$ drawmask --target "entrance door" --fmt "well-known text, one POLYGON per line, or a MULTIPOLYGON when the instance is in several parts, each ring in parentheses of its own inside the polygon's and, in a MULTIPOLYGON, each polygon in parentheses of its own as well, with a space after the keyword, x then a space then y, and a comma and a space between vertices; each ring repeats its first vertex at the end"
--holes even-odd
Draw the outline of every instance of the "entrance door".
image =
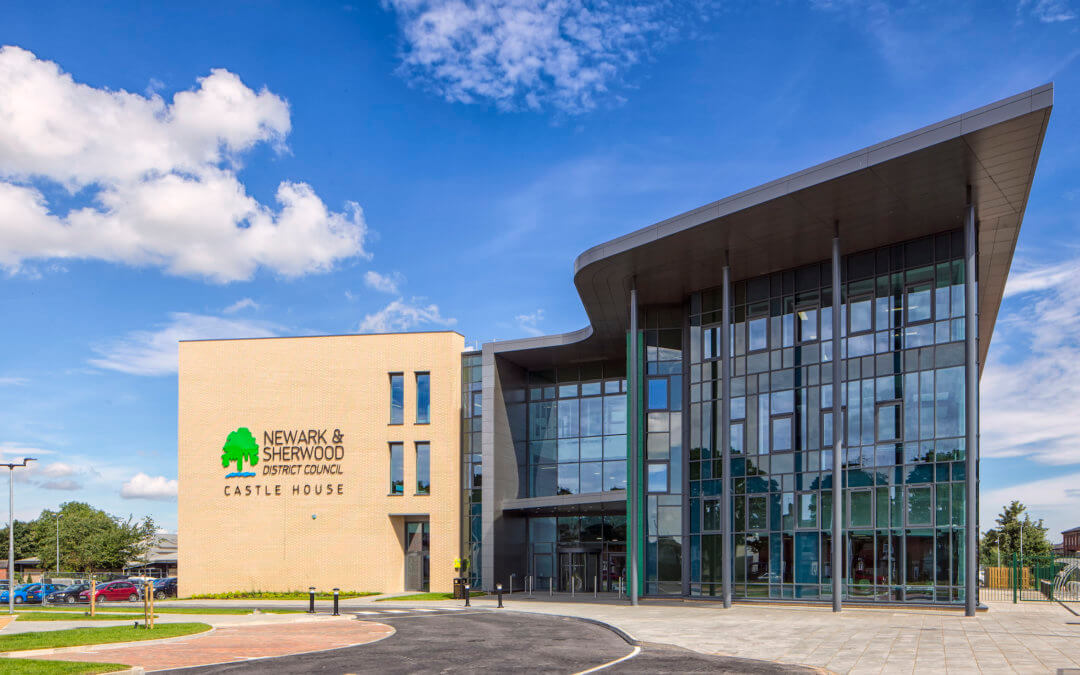
POLYGON ((626 562, 626 554, 609 552, 604 554, 600 575, 600 592, 617 592, 622 583, 625 592, 626 562))
POLYGON ((592 592, 599 573, 599 553, 576 551, 560 551, 559 556, 559 590, 563 592, 592 592))
POLYGON ((406 528, 405 547, 405 590, 416 591, 429 591, 429 552, 430 524, 426 521, 409 521, 405 523, 406 528))

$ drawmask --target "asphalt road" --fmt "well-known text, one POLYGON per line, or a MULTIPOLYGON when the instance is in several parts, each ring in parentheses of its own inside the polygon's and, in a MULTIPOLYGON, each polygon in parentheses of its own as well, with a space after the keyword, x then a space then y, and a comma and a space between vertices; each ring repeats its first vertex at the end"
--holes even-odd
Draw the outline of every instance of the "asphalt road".
MULTIPOLYGON (((372 673, 389 674, 475 672, 520 672, 575 673, 593 668, 630 654, 635 649, 615 633, 605 627, 575 619, 493 610, 437 611, 421 612, 382 606, 377 613, 358 614, 358 618, 392 625, 398 633, 376 643, 316 653, 164 672, 191 674, 200 673, 372 673)), ((606 673, 808 673, 809 669, 741 659, 708 656, 670 646, 645 645, 638 655, 602 671, 606 673)))

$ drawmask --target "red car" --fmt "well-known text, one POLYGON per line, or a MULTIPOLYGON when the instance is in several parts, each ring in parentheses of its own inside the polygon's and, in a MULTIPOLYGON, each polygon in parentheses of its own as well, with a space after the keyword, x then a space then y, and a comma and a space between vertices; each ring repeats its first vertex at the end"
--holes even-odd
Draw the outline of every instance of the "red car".
MULTIPOLYGON (((98 585, 96 591, 96 602, 115 601, 128 601, 135 602, 140 599, 140 593, 138 587, 130 581, 115 581, 98 585)), ((89 602, 89 589, 80 592, 80 602, 89 602)))

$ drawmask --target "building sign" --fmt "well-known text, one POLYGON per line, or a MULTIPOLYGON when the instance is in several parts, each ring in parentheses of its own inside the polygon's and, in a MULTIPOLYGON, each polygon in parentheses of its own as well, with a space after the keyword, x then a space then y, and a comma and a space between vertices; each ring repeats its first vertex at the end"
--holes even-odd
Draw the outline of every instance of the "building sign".
POLYGON ((236 468, 225 475, 225 479, 248 479, 260 476, 267 478, 298 477, 301 481, 289 484, 252 481, 226 482, 224 489, 225 496, 254 496, 273 497, 285 495, 304 496, 344 495, 344 484, 332 480, 343 475, 344 436, 340 429, 282 429, 263 431, 261 453, 258 441, 247 427, 241 427, 227 435, 221 456, 222 468, 236 468))

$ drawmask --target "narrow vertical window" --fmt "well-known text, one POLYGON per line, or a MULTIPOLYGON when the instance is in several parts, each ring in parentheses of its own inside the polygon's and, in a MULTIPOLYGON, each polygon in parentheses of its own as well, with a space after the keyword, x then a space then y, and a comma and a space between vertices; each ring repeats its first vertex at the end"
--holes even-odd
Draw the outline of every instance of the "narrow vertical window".
POLYGON ((416 494, 425 495, 430 494, 430 442, 416 442, 416 494))
POLYGON ((426 424, 430 422, 430 374, 426 372, 416 373, 416 397, 417 402, 416 417, 416 423, 421 424, 426 424))
POLYGON ((404 494, 404 458, 403 443, 397 442, 393 442, 389 444, 390 448, 390 495, 400 495, 404 494))
POLYGON ((403 374, 399 373, 390 373, 391 397, 391 405, 390 424, 403 424, 404 394, 404 387, 403 374))

